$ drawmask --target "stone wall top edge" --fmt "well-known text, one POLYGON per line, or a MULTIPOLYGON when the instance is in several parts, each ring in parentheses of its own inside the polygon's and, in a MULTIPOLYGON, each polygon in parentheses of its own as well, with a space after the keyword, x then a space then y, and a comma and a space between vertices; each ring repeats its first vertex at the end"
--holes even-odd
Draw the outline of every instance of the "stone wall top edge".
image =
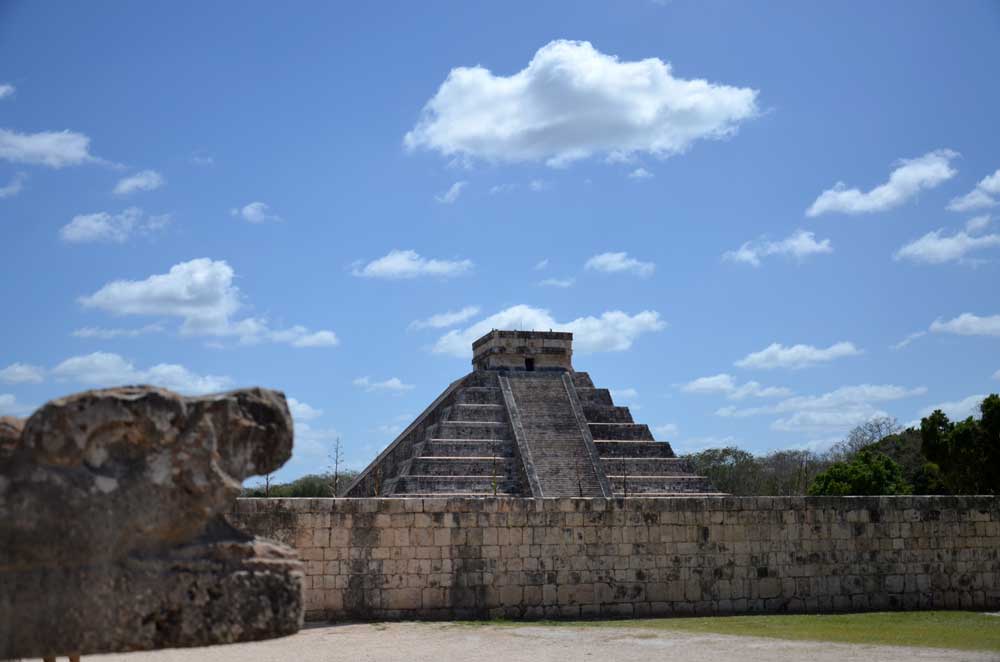
POLYGON ((436 497, 415 498, 393 497, 356 498, 238 498, 235 507, 237 513, 274 511, 363 513, 412 512, 588 512, 609 510, 632 511, 673 511, 784 510, 829 509, 846 511, 864 509, 895 510, 992 510, 1000 514, 1000 497, 988 495, 964 495, 960 496, 867 496, 833 497, 746 497, 734 496, 646 498, 567 497, 563 498, 501 497, 436 497))

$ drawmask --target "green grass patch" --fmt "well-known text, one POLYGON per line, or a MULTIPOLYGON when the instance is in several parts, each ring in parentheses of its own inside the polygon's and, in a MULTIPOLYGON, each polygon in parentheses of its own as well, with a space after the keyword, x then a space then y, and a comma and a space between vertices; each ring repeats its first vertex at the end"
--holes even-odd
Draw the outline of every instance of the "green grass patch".
POLYGON ((543 625, 565 627, 612 627, 776 638, 790 640, 809 640, 841 643, 939 648, 984 651, 1000 651, 1000 617, 977 612, 953 611, 923 611, 919 612, 883 612, 825 615, 771 615, 613 620, 563 621, 490 621, 478 623, 511 626, 543 625))

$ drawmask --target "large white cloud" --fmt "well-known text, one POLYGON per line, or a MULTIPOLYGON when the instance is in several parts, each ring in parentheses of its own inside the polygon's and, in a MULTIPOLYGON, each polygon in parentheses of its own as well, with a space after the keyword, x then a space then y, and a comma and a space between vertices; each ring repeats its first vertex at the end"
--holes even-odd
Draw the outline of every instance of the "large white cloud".
POLYGON ((766 387, 755 381, 749 381, 740 385, 733 376, 725 373, 715 375, 698 378, 681 386, 681 390, 688 393, 709 394, 724 394, 730 399, 739 400, 749 397, 783 397, 791 394, 791 390, 785 387, 766 387))
POLYGON ((952 319, 945 321, 938 319, 931 324, 930 331, 936 333, 947 333, 971 336, 1000 336, 1000 315, 981 316, 971 313, 964 313, 952 319))
POLYGON ((93 294, 79 299, 82 305, 119 315, 137 315, 175 317, 182 319, 181 333, 187 335, 237 336, 244 343, 268 341, 289 344, 296 347, 336 346, 338 340, 335 334, 329 330, 312 331, 301 325, 277 329, 271 328, 265 319, 251 317, 233 319, 242 306, 240 290, 233 283, 235 272, 226 262, 200 258, 174 265, 166 274, 156 274, 139 281, 121 280, 108 283, 93 294))
POLYGON ((814 346, 803 344, 787 346, 777 343, 773 343, 764 349, 750 354, 735 363, 736 367, 765 369, 780 368, 798 369, 832 361, 839 358, 857 355, 862 352, 850 342, 842 341, 834 344, 827 348, 818 348, 814 346))
POLYGON ((0 128, 0 160, 35 165, 42 165, 54 168, 59 168, 101 161, 89 153, 90 138, 83 134, 69 131, 56 132, 50 131, 35 133, 22 133, 0 128))
POLYGON ((493 329, 553 331, 566 331, 574 333, 574 351, 583 353, 627 350, 640 335, 665 328, 666 324, 655 311, 643 311, 634 315, 629 315, 621 311, 604 312, 600 317, 582 317, 563 323, 556 321, 547 310, 522 304, 512 306, 482 320, 463 330, 453 330, 440 337, 432 348, 434 352, 462 358, 470 358, 472 342, 493 329))
POLYGON ((556 166, 597 154, 627 155, 643 152, 662 157, 683 152, 699 139, 720 138, 734 134, 741 122, 757 115, 756 90, 674 77, 669 64, 654 57, 639 61, 623 61, 598 51, 588 42, 556 40, 539 49, 525 69, 510 76, 496 75, 482 66, 454 68, 424 108, 421 118, 403 140, 408 149, 424 148, 438 151, 445 156, 500 161, 543 161, 556 166))
POLYGON ((73 381, 84 385, 101 387, 145 383, 189 394, 201 394, 224 390, 231 387, 232 381, 229 377, 209 375, 199 375, 178 364, 157 364, 145 369, 139 369, 132 362, 117 354, 105 352, 94 352, 89 354, 68 358, 50 371, 56 378, 73 381))
POLYGON ((886 211, 903 204, 918 194, 921 190, 933 188, 953 177, 958 171, 951 166, 951 160, 958 156, 957 152, 946 149, 940 149, 912 159, 901 159, 897 167, 891 172, 888 182, 865 192, 855 188, 848 189, 843 182, 838 182, 833 188, 823 191, 805 213, 811 217, 833 212, 856 214, 886 211))
POLYGON ((158 172, 151 170, 145 170, 120 179, 114 188, 113 193, 121 196, 130 194, 139 191, 148 191, 155 190, 162 187, 166 184, 166 179, 158 172))
POLYGON ((585 269, 599 271, 607 273, 630 273, 642 277, 649 277, 655 272, 655 263, 641 261, 630 257, 624 252, 607 252, 590 257, 585 264, 585 269))
POLYGON ((983 178, 972 191, 962 196, 954 198, 950 201, 947 207, 950 211, 962 212, 993 207, 1000 203, 997 198, 1000 197, 1000 168, 996 172, 983 178))
POLYGON ((63 241, 74 243, 104 242, 123 243, 136 233, 147 234, 161 230, 171 223, 170 215, 147 215, 139 208, 131 207, 118 214, 112 214, 101 212, 74 216, 69 223, 60 229, 60 236, 63 241))
POLYGON ((373 260, 366 264, 355 263, 352 274, 359 277, 387 279, 408 279, 425 276, 450 277, 461 275, 470 271, 473 267, 472 261, 467 259, 461 260, 444 260, 423 258, 414 250, 391 250, 387 255, 373 260))
POLYGON ((764 238, 746 242, 737 250, 725 252, 722 258, 727 261, 749 264, 755 267, 760 266, 762 258, 774 255, 792 257, 800 261, 809 256, 817 254, 832 253, 833 249, 830 239, 816 240, 814 233, 802 230, 798 230, 786 238, 779 241, 771 241, 764 238))

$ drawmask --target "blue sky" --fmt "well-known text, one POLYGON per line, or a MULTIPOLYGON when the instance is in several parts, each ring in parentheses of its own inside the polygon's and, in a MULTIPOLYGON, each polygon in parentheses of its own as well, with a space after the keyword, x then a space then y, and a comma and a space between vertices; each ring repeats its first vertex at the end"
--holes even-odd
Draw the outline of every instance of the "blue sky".
POLYGON ((350 464, 361 467, 453 380, 468 371, 471 338, 494 325, 570 329, 577 334, 575 363, 680 451, 731 443, 757 452, 790 447, 824 448, 860 421, 885 413, 907 423, 939 404, 956 417, 970 414, 977 397, 1000 390, 1000 142, 996 64, 1000 59, 1000 6, 996 2, 700 3, 674 2, 307 4, 184 5, 8 2, 0 5, 0 291, 8 311, 0 331, 0 413, 25 415, 51 397, 87 387, 142 380, 193 393, 255 384, 282 389, 294 400, 298 447, 282 478, 326 468, 326 446, 340 435, 350 464))

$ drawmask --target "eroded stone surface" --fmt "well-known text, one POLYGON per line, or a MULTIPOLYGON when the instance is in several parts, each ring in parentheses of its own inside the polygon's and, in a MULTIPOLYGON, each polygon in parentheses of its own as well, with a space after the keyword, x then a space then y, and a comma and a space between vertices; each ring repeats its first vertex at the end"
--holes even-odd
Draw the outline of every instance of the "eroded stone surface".
POLYGON ((81 393, 47 403, 26 420, 0 419, 0 658, 150 649, 177 646, 197 646, 282 636, 297 631, 302 619, 302 566, 290 548, 246 535, 230 526, 223 518, 247 477, 276 470, 291 456, 292 423, 283 394, 263 389, 249 389, 191 399, 153 387, 127 387, 81 393))

